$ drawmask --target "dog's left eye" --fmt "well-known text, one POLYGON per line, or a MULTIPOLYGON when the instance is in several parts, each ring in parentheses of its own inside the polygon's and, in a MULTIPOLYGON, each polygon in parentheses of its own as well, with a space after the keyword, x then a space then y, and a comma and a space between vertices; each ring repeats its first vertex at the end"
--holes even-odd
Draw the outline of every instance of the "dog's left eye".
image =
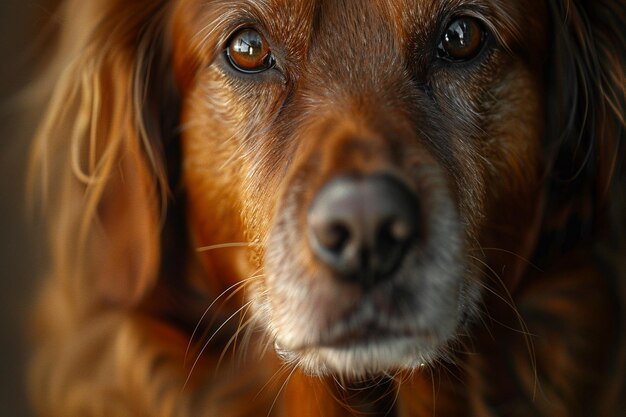
POLYGON ((485 42, 486 34, 483 26, 477 19, 470 17, 459 17, 451 22, 447 27, 442 37, 438 46, 438 57, 453 62, 461 62, 468 61, 477 56, 480 52, 485 42))
POLYGON ((251 29, 243 29, 232 36, 226 49, 225 53, 231 66, 240 72, 250 74, 259 73, 270 69, 275 65, 275 61, 268 44, 264 37, 258 31, 251 29))

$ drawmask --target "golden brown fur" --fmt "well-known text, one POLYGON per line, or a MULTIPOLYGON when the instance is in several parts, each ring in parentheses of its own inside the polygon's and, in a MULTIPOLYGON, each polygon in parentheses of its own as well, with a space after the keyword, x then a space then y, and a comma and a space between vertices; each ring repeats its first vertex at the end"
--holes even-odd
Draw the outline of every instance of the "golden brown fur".
POLYGON ((433 416, 617 416, 626 408, 625 377, 626 181, 623 174, 626 82, 626 5, 621 0, 471 1, 387 1, 68 0, 58 9, 59 43, 46 80, 55 79, 33 150, 32 178, 49 223, 50 265, 35 312, 36 353, 32 362, 33 403, 39 416, 341 416, 346 415, 433 416), (440 345, 424 367, 365 376, 331 371, 312 377, 318 362, 277 357, 272 342, 295 331, 290 323, 332 321, 345 301, 359 292, 336 283, 312 255, 304 237, 294 232, 305 221, 306 210, 324 185, 344 172, 365 173, 394 172, 436 210, 441 199, 454 202, 462 239, 459 262, 470 320, 457 327, 453 338, 440 345), (496 48, 479 66, 460 70, 427 61, 439 17, 460 12, 485 18, 496 48), (240 26, 252 25, 274 40, 282 74, 270 73, 251 81, 224 69, 222 51, 230 35, 240 26), (308 290, 297 304, 291 286, 308 290), (408 175, 417 166, 428 174, 408 175))

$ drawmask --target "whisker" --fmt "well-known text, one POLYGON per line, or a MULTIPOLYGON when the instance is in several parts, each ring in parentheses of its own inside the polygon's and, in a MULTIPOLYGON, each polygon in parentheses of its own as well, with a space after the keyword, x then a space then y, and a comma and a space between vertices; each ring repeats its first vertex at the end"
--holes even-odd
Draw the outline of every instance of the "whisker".
MULTIPOLYGON (((253 317, 250 317, 246 322, 242 321, 247 317, 251 307, 251 304, 241 315, 237 329, 225 347, 225 349, 227 348, 233 338, 234 338, 233 355, 237 349, 237 342, 239 334, 252 322, 253 317)), ((246 299, 245 290, 244 288, 244 294, 242 295, 244 299, 246 299)))
POLYGON ((274 373, 259 390, 255 396, 254 395, 253 400, 255 400, 260 396, 263 391, 283 374, 285 373, 288 368, 293 365, 287 363, 282 363, 281 365, 274 373))
POLYGON ((267 417, 270 417, 271 413, 272 412, 275 405, 282 392, 289 382, 298 367, 297 365, 293 365, 293 368, 281 386, 276 395, 273 402, 272 403, 268 412, 267 417))
POLYGON ((499 276, 487 263, 480 259, 476 257, 469 255, 471 258, 480 263, 492 273, 483 275, 488 278, 492 276, 496 278, 503 284, 506 294, 507 298, 506 298, 490 287, 484 283, 480 281, 476 281, 479 285, 488 291, 499 299, 507 305, 514 312, 518 319, 522 319, 517 307, 515 304, 511 295, 499 276))
POLYGON ((196 248, 196 252, 204 252, 218 249, 227 248, 238 248, 243 247, 258 246, 258 243, 244 242, 233 242, 231 243, 225 243, 206 246, 196 248))
POLYGON ((534 348, 534 344, 531 337, 535 336, 531 332, 515 304, 512 296, 506 285, 500 276, 485 262, 477 258, 469 255, 475 260, 485 266, 493 275, 493 276, 504 290, 507 297, 508 297, 509 301, 492 289, 480 282, 479 284, 496 296, 512 309, 521 327, 520 332, 524 336, 524 340, 527 348, 533 370, 534 379, 533 398, 535 398, 537 389, 538 379, 538 375, 536 357, 536 353, 534 348))
MULTIPOLYGON (((332 390, 328 384, 325 384, 326 391, 338 404, 346 410, 351 413, 354 411, 345 398, 340 398, 337 393, 332 390)), ((334 374, 333 376, 334 382, 338 388, 345 392, 347 388, 342 385, 344 382, 340 382, 334 374)), ((339 374, 339 378, 343 380, 343 374, 339 374)))
MULTIPOLYGON (((231 344, 233 344, 233 352, 237 351, 236 350, 236 341, 238 336, 241 332, 243 330, 249 325, 253 322, 254 318, 250 316, 242 325, 241 320, 236 332, 231 337, 224 347, 216 365, 216 369, 219 369, 222 362, 231 344)), ((242 315, 242 319, 246 315, 250 307, 249 305, 246 310, 242 315)))
POLYGON ((190 370, 185 382, 183 386, 183 391, 188 383, 196 366, 205 350, 209 345, 212 340, 219 332, 229 321, 252 303, 252 301, 249 301, 242 306, 238 309, 221 324, 204 344, 202 348, 198 354, 190 370))
MULTIPOLYGON (((437 395, 437 391, 435 383, 435 377, 433 367, 428 367, 430 372, 431 377, 432 397, 432 403, 433 417, 436 415, 437 402, 436 399, 437 395)), ((441 381, 441 377, 439 373, 439 379, 438 377, 439 382, 441 381)))
POLYGON ((229 291, 239 286, 239 288, 233 293, 237 293, 240 289, 244 287, 246 283, 254 279, 258 278, 258 276, 253 276, 238 282, 232 285, 225 290, 213 300, 213 301, 204 312, 195 327, 190 337, 188 344, 186 348, 184 359, 184 364, 186 364, 187 357, 192 343, 195 336, 202 322, 215 303, 223 296, 229 291))
POLYGON ((401 382, 402 382, 400 377, 399 379, 400 370, 397 370, 392 378, 392 381, 396 383, 398 385, 396 387, 391 389, 395 389, 395 393, 394 398, 389 408, 383 417, 386 417, 390 415, 394 408, 397 403, 399 397, 401 382))
MULTIPOLYGON (((248 347, 250 345, 253 333, 254 333, 255 329, 258 329, 258 318, 254 315, 250 317, 249 322, 244 323, 243 328, 243 335, 241 343, 242 348, 238 350, 239 352, 238 359, 239 363, 244 363, 247 359, 248 347)), ((249 307, 245 312, 244 315, 245 317, 248 313, 249 307)), ((236 351, 236 345, 233 349, 233 353, 236 351)), ((237 338, 234 343, 237 344, 237 338)), ((240 334, 241 332, 237 332, 240 334)))
MULTIPOLYGON (((489 336, 492 341, 495 341, 495 337, 491 329, 491 328, 485 320, 485 317, 492 319, 493 317, 489 311, 487 305, 483 302, 481 301, 480 305, 477 306, 478 309, 480 309, 480 314, 478 314, 478 316, 483 326, 486 330, 488 332, 489 336)), ((480 283, 481 287, 482 286, 487 284, 484 284, 480 283)), ((482 274, 485 275, 487 274, 482 274)))
MULTIPOLYGON (((215 311, 221 311, 225 304, 227 303, 241 291, 245 291, 245 290, 251 282, 251 281, 255 281, 265 276, 265 274, 258 274, 258 275, 254 275, 247 278, 245 284, 241 286, 235 290, 225 298, 222 301, 215 311)), ((218 317, 216 316, 212 317, 211 321, 207 327, 210 328, 214 324, 218 317)), ((206 330, 202 337, 206 337, 207 332, 206 330)), ((259 272, 259 271, 255 271, 255 274, 259 272)))
POLYGON ((501 248, 493 247, 484 247, 480 246, 475 248, 470 248, 469 251, 480 251, 484 256, 484 251, 489 251, 500 252, 508 254, 513 256, 524 262, 529 266, 539 272, 546 272, 537 265, 528 259, 512 251, 501 248))

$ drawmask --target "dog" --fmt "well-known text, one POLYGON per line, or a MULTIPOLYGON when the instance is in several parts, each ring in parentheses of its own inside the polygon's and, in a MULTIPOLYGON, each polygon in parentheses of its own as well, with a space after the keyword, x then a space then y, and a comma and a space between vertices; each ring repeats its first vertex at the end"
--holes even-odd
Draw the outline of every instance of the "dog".
POLYGON ((135 0, 65 0, 55 16, 59 41, 42 79, 50 84, 49 100, 32 151, 31 181, 48 221, 49 267, 34 311, 34 350, 31 369, 32 402, 38 416, 537 416, 618 416, 625 410, 624 267, 626 58, 626 5, 621 0, 397 0, 375 1, 335 0, 135 0))

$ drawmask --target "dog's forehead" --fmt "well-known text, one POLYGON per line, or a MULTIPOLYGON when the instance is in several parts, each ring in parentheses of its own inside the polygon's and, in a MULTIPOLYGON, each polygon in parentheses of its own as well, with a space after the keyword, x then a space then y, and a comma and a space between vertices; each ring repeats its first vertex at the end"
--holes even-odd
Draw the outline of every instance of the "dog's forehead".
POLYGON ((528 2, 527 0, 400 0, 315 0, 311 1, 267 0, 263 1, 245 0, 234 3, 248 3, 258 10, 262 16, 278 27, 282 26, 293 28, 293 22, 297 23, 302 31, 322 29, 329 26, 335 34, 341 33, 342 28, 349 29, 357 25, 364 33, 385 28, 392 29, 400 33, 421 28, 426 28, 447 14, 456 12, 460 10, 471 11, 478 14, 506 14, 528 2))
MULTIPOLYGON (((264 14, 278 16, 284 11, 288 11, 292 16, 300 12, 305 19, 312 11, 318 19, 348 18, 353 19, 364 18, 377 14, 381 16, 398 18, 393 23, 400 23, 402 18, 415 19, 420 19, 424 22, 431 20, 439 11, 461 7, 472 8, 499 7, 504 0, 366 0, 319 0, 303 1, 281 0, 266 0, 262 1, 252 0, 231 1, 235 4, 251 4, 264 14)), ((503 3, 519 3, 523 0, 514 0, 503 3)))
POLYGON ((440 9, 444 8, 446 4, 454 6, 462 0, 376 0, 372 1, 352 0, 331 0, 299 1, 269 0, 256 4, 268 26, 273 28, 274 32, 281 33, 287 30, 291 36, 298 35, 303 39, 341 42, 348 38, 365 40, 374 35, 391 35, 396 39, 402 39, 416 27, 425 28, 430 25, 440 9))

